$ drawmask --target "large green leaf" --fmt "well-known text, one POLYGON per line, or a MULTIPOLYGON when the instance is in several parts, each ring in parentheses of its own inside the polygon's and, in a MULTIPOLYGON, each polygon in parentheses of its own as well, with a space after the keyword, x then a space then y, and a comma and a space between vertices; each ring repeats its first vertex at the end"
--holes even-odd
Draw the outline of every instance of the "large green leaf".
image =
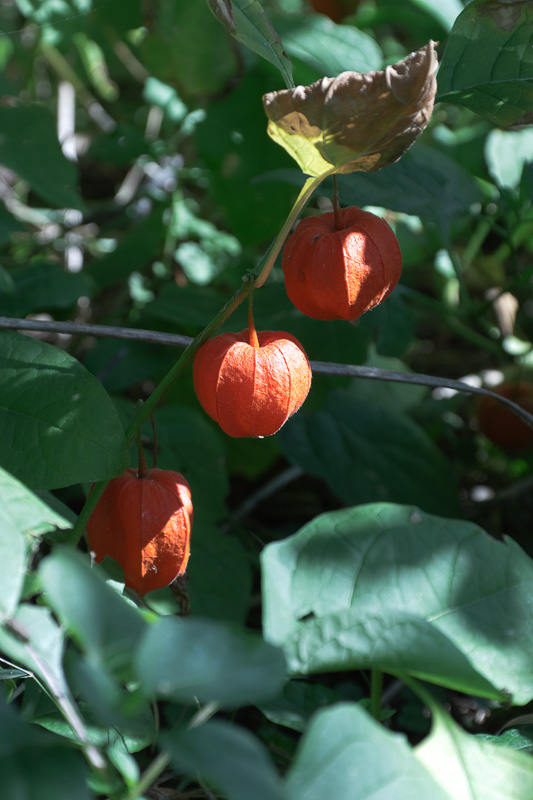
POLYGON ((27 180, 33 190, 44 200, 55 206, 83 209, 83 201, 77 190, 77 171, 75 165, 66 159, 58 142, 54 118, 44 107, 36 105, 29 106, 18 105, 0 107, 0 163, 13 170, 21 177, 27 180))
POLYGON ((473 0, 457 18, 447 41, 438 76, 438 100, 466 106, 499 126, 530 124, 533 120, 533 58, 531 54, 531 39, 533 35, 533 2, 526 0, 511 2, 507 0, 473 0))
POLYGON ((452 795, 444 791, 416 757, 403 736, 389 732, 376 722, 359 706, 352 704, 338 704, 315 715, 303 738, 286 780, 287 793, 290 800, 322 800, 327 797, 344 800, 412 800, 415 796, 425 800, 451 800, 452 795))
POLYGON ((61 350, 33 338, 6 331, 0 334, 0 424, 1 438, 0 461, 3 467, 32 488, 55 488, 83 481, 103 480, 120 474, 127 467, 128 453, 123 430, 113 405, 100 383, 76 360, 61 350))
POLYGON ((217 719, 188 730, 176 729, 161 736, 166 751, 170 754, 172 763, 180 770, 194 778, 200 775, 203 780, 214 786, 229 800, 288 800, 282 789, 280 779, 263 745, 249 732, 226 721, 217 719))
POLYGON ((105 583, 99 569, 90 567, 88 559, 73 550, 58 548, 42 562, 39 572, 49 605, 75 640, 89 656, 109 669, 120 673, 131 664, 132 653, 144 629, 145 624, 140 614, 105 583))
POLYGON ((360 72, 365 72, 378 69, 382 66, 383 54, 373 38, 350 25, 337 25, 323 15, 299 15, 274 16, 274 23, 282 38, 286 50, 292 58, 297 58, 315 70, 319 75, 335 76, 344 71, 354 70, 360 72))
POLYGON ((285 677, 285 661, 281 650, 265 642, 258 635, 232 629, 228 625, 208 619, 192 617, 181 619, 167 616, 162 618, 148 629, 140 644, 137 661, 137 671, 145 692, 190 703, 196 698, 201 702, 214 702, 227 708, 258 702, 270 698, 279 692, 285 677))
POLYGON ((433 716, 432 732, 415 751, 419 760, 432 775, 436 782, 456 800, 530 800, 533 786, 533 759, 528 755, 506 747, 498 747, 466 733, 443 710, 422 687, 413 684, 413 688, 417 691, 429 706, 433 716))
POLYGON ((3 570, 2 589, 0 596, 0 612, 8 616, 14 613, 19 599, 25 572, 26 552, 24 533, 42 534, 57 527, 63 529, 70 527, 70 523, 47 505, 11 475, 0 468, 0 561, 3 570))
POLYGON ((511 693, 516 704, 527 703, 533 696, 533 616, 529 600, 533 585, 533 562, 513 541, 497 542, 472 523, 426 515, 414 508, 383 504, 373 504, 322 515, 285 541, 268 545, 262 554, 265 638, 284 647, 292 673, 371 667, 402 671, 409 674, 425 672, 425 677, 445 685, 465 683, 470 692, 502 697, 501 689, 511 693))
POLYGON ((429 512, 451 515, 458 509, 452 472, 449 464, 422 429, 408 417, 375 403, 370 403, 345 391, 337 391, 330 394, 324 408, 316 413, 301 412, 290 420, 281 430, 279 436, 281 447, 287 458, 308 473, 326 481, 333 492, 348 505, 382 500, 403 503, 416 503, 429 512))

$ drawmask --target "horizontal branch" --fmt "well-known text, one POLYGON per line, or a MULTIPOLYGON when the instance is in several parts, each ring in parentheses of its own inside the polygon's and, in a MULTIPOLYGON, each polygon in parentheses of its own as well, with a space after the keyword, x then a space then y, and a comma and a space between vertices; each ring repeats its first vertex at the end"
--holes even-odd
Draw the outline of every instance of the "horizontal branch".
MULTIPOLYGON (((355 365, 347 365, 328 362, 310 361, 313 374, 360 378, 426 386, 432 388, 446 388, 459 392, 489 396, 506 406, 528 425, 533 428, 533 416, 512 401, 483 387, 475 387, 461 381, 433 376, 355 365)), ((169 346, 186 347, 194 340, 190 337, 147 330, 68 322, 46 321, 0 317, 0 329, 7 329, 62 333, 72 335, 83 335, 139 341, 169 346)))

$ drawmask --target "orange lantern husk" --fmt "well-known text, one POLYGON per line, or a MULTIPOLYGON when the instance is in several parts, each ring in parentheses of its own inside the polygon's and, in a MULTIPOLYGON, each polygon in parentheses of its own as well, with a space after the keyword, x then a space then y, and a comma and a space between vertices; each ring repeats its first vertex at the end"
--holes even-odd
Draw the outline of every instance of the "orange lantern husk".
POLYGON ((98 503, 87 525, 89 547, 99 563, 107 554, 120 564, 124 570, 125 584, 142 596, 148 592, 166 586, 185 573, 190 553, 190 538, 193 515, 190 487, 184 477, 178 472, 153 468, 143 477, 138 477, 137 470, 129 469, 121 476, 110 481, 98 503))
POLYGON ((400 278, 402 266, 401 251, 396 236, 386 221, 357 207, 340 209, 342 227, 336 228, 334 211, 303 219, 286 242, 282 262, 287 294, 294 305, 307 316, 321 320, 344 320, 353 321, 385 299, 392 291, 400 278))
POLYGON ((301 344, 290 333, 269 331, 257 332, 259 346, 250 345, 249 328, 237 333, 225 333, 213 338, 202 346, 195 357, 193 370, 194 384, 197 396, 206 413, 218 422, 224 432, 233 437, 264 437, 276 433, 291 415, 301 407, 310 389, 311 373, 309 362, 301 344))

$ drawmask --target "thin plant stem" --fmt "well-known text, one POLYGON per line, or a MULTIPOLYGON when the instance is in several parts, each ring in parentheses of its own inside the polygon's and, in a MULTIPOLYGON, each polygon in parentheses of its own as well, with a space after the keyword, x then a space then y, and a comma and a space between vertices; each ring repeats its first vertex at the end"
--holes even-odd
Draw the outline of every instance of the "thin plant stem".
POLYGON ((166 752, 161 752, 150 764, 140 777, 138 782, 130 791, 127 796, 127 800, 136 800, 140 797, 152 786, 154 782, 166 768, 170 762, 170 755, 166 752))
POLYGON ((142 444, 141 437, 140 428, 137 432, 138 456, 138 465, 137 476, 139 479, 146 478, 148 474, 147 464, 142 444))
MULTIPOLYGON (((153 413, 155 408, 167 390, 183 371, 193 358, 202 345, 206 342, 244 300, 250 291, 251 285, 251 280, 243 280, 243 284, 235 294, 224 306, 208 325, 187 347, 147 400, 138 407, 125 433, 127 444, 131 444, 143 424, 153 413)), ((105 480, 95 483, 89 495, 68 538, 69 543, 74 545, 78 543, 82 536, 86 525, 109 481, 105 480)))
POLYGON ((259 342, 255 325, 253 313, 253 285, 249 294, 248 305, 248 331, 249 343, 252 347, 259 348, 259 342))
POLYGON ((383 674, 381 670, 376 669, 372 669, 371 674, 371 694, 370 698, 371 704, 371 715, 380 723, 381 719, 382 694, 383 690, 383 674))
POLYGON ((259 288, 265 283, 273 267, 277 257, 283 246, 289 234, 293 224, 312 195, 315 190, 320 184, 330 173, 325 173, 322 175, 308 178, 305 183, 288 216, 278 235, 267 254, 265 261, 259 273, 254 282, 254 287, 259 288))

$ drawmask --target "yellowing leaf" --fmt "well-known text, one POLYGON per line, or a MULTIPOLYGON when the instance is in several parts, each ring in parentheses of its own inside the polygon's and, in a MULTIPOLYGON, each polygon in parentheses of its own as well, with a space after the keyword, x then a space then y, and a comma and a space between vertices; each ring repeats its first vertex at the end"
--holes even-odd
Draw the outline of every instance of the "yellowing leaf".
POLYGON ((438 63, 435 51, 435 42, 430 43, 383 71, 357 72, 344 72, 335 78, 324 78, 308 86, 299 86, 294 89, 267 93, 263 98, 264 108, 269 119, 268 132, 272 139, 285 148, 305 173, 314 176, 337 172, 348 173, 355 171, 373 172, 398 160, 426 127, 432 112, 436 88, 435 75, 438 63))

